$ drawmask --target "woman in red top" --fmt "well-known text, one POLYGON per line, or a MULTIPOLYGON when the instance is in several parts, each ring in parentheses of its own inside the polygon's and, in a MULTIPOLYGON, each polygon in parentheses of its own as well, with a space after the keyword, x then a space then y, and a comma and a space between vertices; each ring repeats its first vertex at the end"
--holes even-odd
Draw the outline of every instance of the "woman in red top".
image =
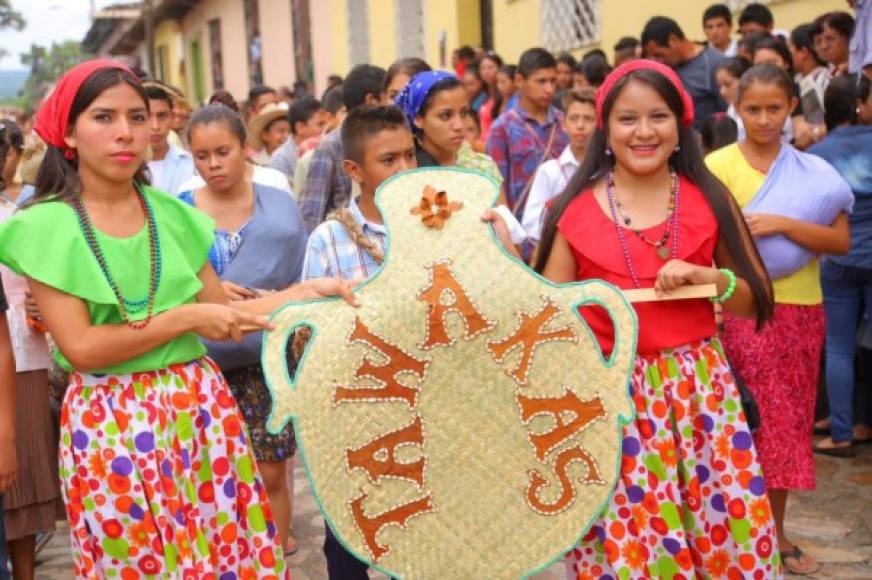
MULTIPOLYGON (((781 576, 770 506, 736 384, 715 334, 713 304, 707 299, 644 302, 636 305, 639 324, 638 356, 630 388, 636 411, 636 420, 623 426, 623 456, 621 474, 610 504, 586 537, 571 553, 567 565, 577 578, 722 577, 771 578, 781 576)), ((585 161, 548 214, 535 268, 550 280, 560 283, 601 277, 623 289, 652 287, 664 298, 683 285, 716 283, 719 301, 730 312, 762 321, 772 313, 772 288, 739 210, 722 184, 707 171, 693 128, 693 103, 672 69, 651 61, 636 60, 617 68, 597 93, 598 128, 592 138, 585 161)), ((603 310, 581 312, 607 353, 612 348, 612 326, 603 310)))

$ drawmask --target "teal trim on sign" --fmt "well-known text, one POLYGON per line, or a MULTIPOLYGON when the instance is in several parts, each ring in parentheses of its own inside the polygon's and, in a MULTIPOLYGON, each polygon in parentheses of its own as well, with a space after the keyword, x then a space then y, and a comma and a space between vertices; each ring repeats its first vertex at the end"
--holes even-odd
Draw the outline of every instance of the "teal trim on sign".
MULTIPOLYGON (((618 363, 618 356, 625 341, 629 341, 628 347, 633 354, 628 356, 627 366, 623 372, 626 377, 627 387, 624 394, 630 415, 619 414, 616 433, 619 454, 622 447, 622 428, 633 421, 635 413, 629 386, 635 364, 635 354, 638 338, 638 320, 634 309, 618 288, 602 280, 591 280, 558 284, 546 279, 523 262, 508 252, 501 244, 492 225, 489 225, 490 238, 507 259, 523 269, 525 274, 532 275, 545 286, 559 292, 579 290, 583 297, 573 304, 573 314, 597 349, 597 355, 603 367, 612 368, 618 363), (599 287, 616 293, 632 318, 637 332, 626 338, 613 323, 615 332, 614 348, 607 360, 599 347, 593 332, 580 314, 578 308, 585 305, 599 305, 607 311, 614 324, 617 320, 614 312, 599 298, 583 296, 587 287, 599 287)), ((304 441, 295 425, 295 434, 298 447, 314 497, 327 525, 331 527, 340 543, 354 556, 385 575, 399 577, 357 552, 348 544, 337 530, 325 509, 310 471, 304 441)), ((413 173, 446 171, 472 174, 485 178, 493 184, 495 191, 490 204, 492 208, 499 197, 499 183, 491 177, 478 171, 455 167, 429 167, 415 169, 399 173, 389 178, 376 190, 375 203, 380 212, 384 213, 380 198, 382 190, 395 180, 413 173)), ((317 327, 307 318, 296 323, 280 338, 285 347, 293 332, 304 325, 312 328, 312 335, 300 360, 294 378, 289 375, 286 359, 283 359, 283 372, 286 383, 295 391, 297 387, 297 378, 302 371, 318 333, 317 327)), ((527 578, 547 569, 563 558, 565 553, 573 549, 588 532, 601 513, 608 505, 611 497, 610 493, 587 522, 572 544, 555 550, 555 556, 543 565, 528 573, 522 578, 527 578)), ((390 223, 386 221, 387 237, 384 262, 370 278, 362 282, 355 290, 359 290, 374 282, 379 277, 390 260, 391 248, 390 223)), ((311 304, 337 302, 340 298, 332 297, 306 300, 301 302, 290 302, 276 309, 269 319, 274 320, 281 312, 311 304)), ((620 474, 621 462, 619 458, 612 479, 612 487, 616 485, 620 474)), ((265 366, 266 345, 272 332, 267 330, 260 362, 265 366)), ((268 386, 271 392, 278 392, 269 375, 265 373, 268 386)), ((296 415, 292 413, 281 425, 280 430, 296 415)), ((272 420, 276 409, 274 401, 268 422, 272 420)))

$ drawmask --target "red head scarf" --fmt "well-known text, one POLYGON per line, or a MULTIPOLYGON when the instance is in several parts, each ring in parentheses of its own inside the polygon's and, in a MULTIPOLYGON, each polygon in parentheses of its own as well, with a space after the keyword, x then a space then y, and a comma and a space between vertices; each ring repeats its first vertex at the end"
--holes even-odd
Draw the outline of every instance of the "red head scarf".
POLYGON ((623 64, 610 73, 596 92, 597 125, 599 129, 603 129, 604 123, 604 103, 618 81, 633 71, 645 69, 655 71, 668 79, 679 93, 684 109, 681 121, 684 126, 691 126, 694 120, 694 107, 693 100, 684 87, 679 77, 673 69, 659 62, 647 59, 636 59, 623 64))
POLYGON ((63 151, 66 158, 71 159, 75 156, 75 152, 67 146, 64 139, 68 132, 68 123, 72 104, 83 83, 94 73, 100 70, 111 69, 127 72, 136 78, 130 69, 121 63, 107 59, 95 59, 77 65, 65 73, 58 82, 51 94, 44 102, 35 116, 34 129, 45 143, 57 147, 63 151))

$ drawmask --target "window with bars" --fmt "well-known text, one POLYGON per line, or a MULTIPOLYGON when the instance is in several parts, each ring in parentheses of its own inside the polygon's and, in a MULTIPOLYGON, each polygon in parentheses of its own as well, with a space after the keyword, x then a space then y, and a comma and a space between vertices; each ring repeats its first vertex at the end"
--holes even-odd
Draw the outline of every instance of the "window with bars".
POLYGON ((398 57, 415 57, 424 58, 423 0, 396 0, 396 32, 398 40, 398 57))
POLYGON ((346 0, 348 23, 348 27, 350 58, 350 62, 352 66, 368 63, 370 60, 370 55, 369 36, 368 31, 369 27, 367 6, 368 2, 359 0, 346 0))
POLYGON ((572 50, 591 44, 600 40, 600 0, 543 0, 541 15, 541 33, 543 45, 550 50, 556 52, 572 50))
POLYGON ((249 80, 251 84, 258 85, 263 83, 262 58, 262 49, 260 32, 259 27, 259 4, 258 0, 244 0, 244 13, 246 33, 246 37, 248 48, 248 56, 249 80))
POLYGON ((219 19, 213 19, 208 21, 209 39, 209 47, 211 58, 211 68, 213 84, 213 90, 217 91, 224 88, 223 63, 222 51, 221 22, 219 19))

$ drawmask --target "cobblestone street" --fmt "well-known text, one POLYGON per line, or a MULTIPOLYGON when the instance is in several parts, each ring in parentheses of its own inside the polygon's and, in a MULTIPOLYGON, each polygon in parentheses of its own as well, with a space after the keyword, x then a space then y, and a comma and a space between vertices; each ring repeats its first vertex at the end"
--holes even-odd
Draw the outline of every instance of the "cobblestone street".
MULTIPOLYGON (((794 540, 821 564, 821 569, 813 578, 872 579, 872 446, 859 447, 857 456, 849 460, 817 456, 818 489, 813 492, 802 493, 793 495, 788 514, 788 528, 794 540)), ((318 580, 326 578, 326 567, 321 548, 323 537, 323 522, 310 491, 308 482, 302 468, 296 468, 294 519, 294 533, 300 544, 299 552, 288 559, 294 580, 318 580)), ((38 559, 37 578, 47 580, 72 580, 69 544, 66 525, 62 525, 50 543, 41 553, 38 559)), ((563 566, 559 563, 534 578, 537 580, 556 580, 563 577, 563 566)), ((379 574, 374 574, 372 578, 385 578, 379 574)))

